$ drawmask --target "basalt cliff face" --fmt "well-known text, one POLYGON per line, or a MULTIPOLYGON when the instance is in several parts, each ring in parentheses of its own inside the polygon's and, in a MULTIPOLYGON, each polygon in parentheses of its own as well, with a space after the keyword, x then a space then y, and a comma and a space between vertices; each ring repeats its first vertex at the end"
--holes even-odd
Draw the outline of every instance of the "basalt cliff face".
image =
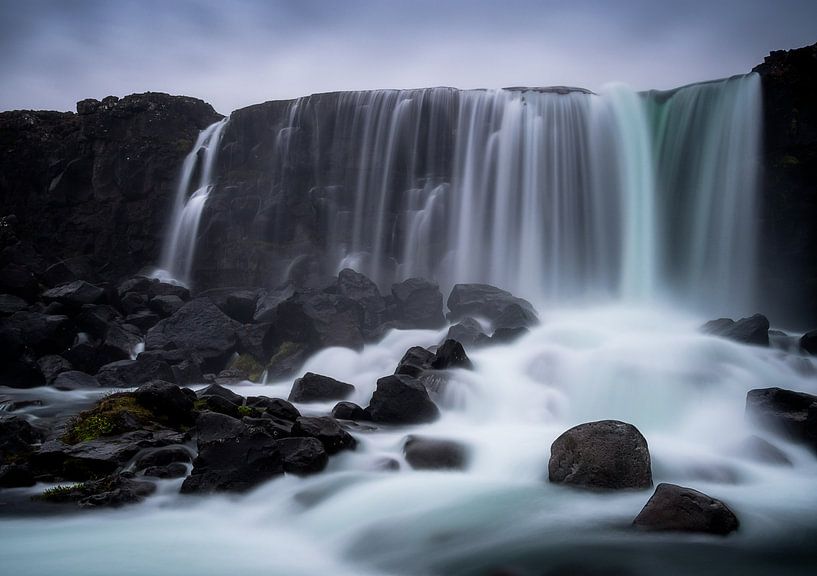
MULTIPOLYGON (((386 103, 371 95, 340 93, 321 94, 298 100, 269 102, 234 111, 222 137, 214 187, 203 213, 194 272, 196 290, 221 286, 271 286, 286 281, 312 283, 338 262, 333 248, 381 236, 366 252, 376 260, 367 271, 398 265, 396 250, 406 250, 411 234, 422 236, 429 263, 442 248, 443 223, 432 220, 427 230, 405 217, 407 198, 376 208, 389 219, 382 231, 366 214, 381 191, 438 190, 444 194, 458 163, 453 150, 462 103, 455 89, 436 89, 433 102, 423 100, 405 114, 419 114, 415 131, 395 143, 394 154, 382 154, 385 144, 377 130, 369 130, 361 115, 342 116, 338 110, 366 110, 372 119, 386 103), (366 181, 373 172, 389 174, 380 182, 366 181), (417 147, 414 154, 403 153, 407 147, 417 147), (361 201, 360 189, 371 193, 361 201), (395 162, 383 171, 383 162, 395 162)), ((4 244, 1 264, 24 264, 37 273, 38 263, 87 255, 103 278, 112 282, 158 262, 181 164, 202 129, 221 118, 209 105, 197 99, 151 93, 79 103, 77 113, 18 111, 0 113, 0 238, 4 244)), ((817 45, 797 50, 772 53, 755 71, 761 76, 764 105, 763 167, 758 230, 760 305, 783 323, 806 325, 817 323, 817 116, 817 45), (802 303, 795 312, 788 307, 790 302, 802 303)))

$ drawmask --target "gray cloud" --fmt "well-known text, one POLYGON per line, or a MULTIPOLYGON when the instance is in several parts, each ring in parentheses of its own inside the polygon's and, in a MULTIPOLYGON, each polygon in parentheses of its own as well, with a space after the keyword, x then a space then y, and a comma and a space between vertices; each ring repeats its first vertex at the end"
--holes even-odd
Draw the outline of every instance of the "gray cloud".
POLYGON ((553 1, 517 0, 496 1, 362 0, 223 1, 219 0, 0 0, 0 109, 27 108, 72 109, 78 99, 153 90, 201 97, 223 112, 264 100, 290 98, 322 91, 448 85, 461 88, 565 84, 597 89, 609 81, 623 81, 638 89, 670 87, 749 71, 769 50, 792 48, 817 41, 817 3, 812 0, 630 1, 588 0, 553 1))

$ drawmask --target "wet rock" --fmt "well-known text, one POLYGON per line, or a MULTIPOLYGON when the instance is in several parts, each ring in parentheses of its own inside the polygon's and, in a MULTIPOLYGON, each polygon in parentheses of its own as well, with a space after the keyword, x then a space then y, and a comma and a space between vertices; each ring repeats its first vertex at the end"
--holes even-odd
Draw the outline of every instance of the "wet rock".
POLYGON ((460 443, 455 441, 411 435, 406 439, 403 450, 406 460, 413 469, 424 470, 438 470, 443 469, 462 470, 467 466, 467 448, 460 443))
POLYGON ((144 294, 139 294, 130 292, 126 294, 121 298, 120 303, 123 310, 128 316, 130 316, 148 311, 148 296, 144 294))
POLYGON ((400 283, 394 284, 391 289, 391 293, 394 300, 396 320, 405 328, 424 328, 433 329, 442 327, 445 323, 442 307, 443 298, 438 285, 421 278, 410 278, 400 283))
POLYGON ((54 380, 52 385, 59 390, 77 390, 97 388, 101 385, 95 377, 79 371, 70 370, 59 374, 54 380))
POLYGON ((133 392, 133 396, 138 403, 149 411, 164 423, 177 428, 191 424, 194 419, 193 411, 194 403, 190 396, 175 384, 162 381, 152 381, 139 387, 133 392))
POLYGON ((181 478, 187 476, 188 468, 185 464, 177 462, 161 466, 154 466, 144 469, 143 476, 153 477, 163 479, 170 479, 181 478))
POLYGON ((322 444, 327 453, 331 455, 347 449, 354 450, 357 444, 355 440, 349 433, 345 431, 335 419, 330 417, 300 417, 296 421, 292 431, 292 436, 303 436, 317 438, 322 444))
POLYGON ((155 280, 144 276, 134 276, 120 283, 117 289, 120 298, 125 296, 127 293, 141 294, 147 295, 150 287, 155 280))
POLYGON ((361 407, 351 402, 344 401, 336 404, 333 408, 331 414, 333 418, 344 420, 355 421, 368 420, 369 418, 368 413, 361 407))
POLYGON ((364 315, 363 322, 363 331, 367 339, 372 338, 386 318, 386 302, 375 283, 362 274, 348 268, 342 270, 338 275, 336 287, 337 293, 357 302, 363 310, 364 315))
POLYGON ((235 403, 222 397, 209 395, 211 396, 205 396, 196 401, 196 408, 200 411, 210 411, 230 416, 234 418, 239 418, 241 415, 241 405, 235 403))
POLYGON ((230 356, 235 350, 241 325, 231 319, 218 309, 210 300, 202 298, 190 301, 168 318, 161 321, 148 331, 145 341, 145 350, 187 350, 195 353, 202 358, 207 369, 219 370, 223 368, 230 356))
POLYGON ((429 397, 425 387, 415 379, 404 375, 392 375, 379 379, 367 411, 374 422, 388 424, 411 424, 431 422, 439 418, 439 410, 429 397))
POLYGON ((275 418, 290 422, 295 422, 301 415, 299 411, 289 402, 285 400, 277 398, 271 398, 261 396, 257 397, 248 397, 246 401, 247 406, 257 409, 262 410, 267 414, 275 418))
POLYGON ((37 364, 45 380, 46 384, 51 384, 59 374, 74 369, 70 362, 61 356, 57 355, 47 355, 37 359, 37 364))
POLYGON ((801 338, 799 342, 801 349, 809 354, 817 356, 817 330, 811 330, 813 331, 806 332, 801 338))
POLYGON ((726 504, 695 490, 671 484, 663 483, 657 486, 653 495, 633 522, 636 527, 651 531, 671 531, 694 532, 722 535, 726 535, 738 529, 739 521, 726 504))
POLYGON ((769 346, 769 322, 767 318, 761 314, 756 314, 752 316, 735 321, 727 318, 722 318, 707 322, 701 329, 703 332, 742 343, 763 346, 769 346))
POLYGON ((0 320, 0 326, 5 327, 8 332, 7 338, 14 340, 17 345, 29 347, 39 354, 59 354, 71 345, 75 336, 70 319, 64 315, 52 315, 35 312, 17 312, 7 318, 0 320))
POLYGON ((817 396, 779 388, 752 389, 747 393, 746 402, 746 415, 755 422, 771 430, 782 434, 789 438, 807 445, 817 452, 817 396))
POLYGON ((101 367, 96 376, 101 386, 118 388, 138 386, 154 380, 173 381, 174 377, 170 366, 164 361, 148 356, 143 358, 141 354, 136 360, 123 360, 107 364, 101 367))
POLYGON ((185 360, 171 366, 171 368, 173 375, 173 381, 180 385, 195 384, 203 383, 203 377, 198 363, 189 360, 185 360))
POLYGON ((80 306, 84 304, 93 304, 98 302, 104 297, 104 290, 98 287, 81 280, 77 280, 45 291, 42 295, 42 299, 47 302, 55 302, 75 306, 80 306))
POLYGON ((10 294, 0 294, 0 316, 9 316, 17 312, 24 311, 28 307, 28 303, 23 299, 10 294))
POLYGON ((299 438, 285 438, 278 440, 278 445, 283 461, 284 472, 300 475, 306 475, 321 472, 326 466, 328 462, 328 455, 323 444, 318 438, 299 438))
POLYGON ((490 339, 483 331, 481 324, 471 317, 463 317, 458 323, 451 326, 446 336, 446 340, 451 339, 458 341, 464 346, 470 348, 488 343, 490 339))
POLYGON ((208 442, 233 437, 239 434, 246 427, 240 420, 223 414, 212 412, 204 412, 197 418, 195 426, 197 437, 199 441, 208 442))
POLYGON ((608 489, 633 489, 652 487, 651 462, 647 442, 638 430, 630 424, 613 420, 605 420, 578 425, 570 429, 558 437, 552 444, 548 469, 550 481, 585 488, 608 489))
POLYGON ((135 326, 144 333, 157 324, 160 319, 159 315, 146 310, 142 310, 128 315, 124 318, 125 323, 135 326))
POLYGON ((238 406, 242 405, 244 402, 244 397, 218 384, 213 384, 196 392, 196 395, 200 398, 204 398, 213 396, 222 398, 238 406))
POLYGON ((105 304, 87 304, 82 306, 75 318, 76 325, 81 330, 97 338, 104 338, 111 324, 115 322, 121 323, 122 317, 119 311, 112 306, 105 304))
POLYGON ((0 418, 0 464, 10 463, 24 458, 32 452, 34 445, 42 441, 42 434, 35 428, 24 418, 20 416, 10 416, 2 415, 0 418))
POLYGON ((521 298, 515 297, 509 292, 487 284, 456 284, 452 290, 447 301, 447 305, 450 311, 449 318, 455 320, 468 316, 477 316, 485 318, 491 322, 494 329, 502 327, 528 327, 538 324, 538 317, 534 308, 529 302, 521 298))
POLYGON ((334 379, 329 377, 309 372, 303 376, 295 380, 288 398, 290 402, 306 403, 342 399, 348 396, 354 392, 355 388, 354 386, 334 379))
POLYGON ((153 483, 134 479, 132 475, 123 473, 67 487, 62 487, 55 490, 45 492, 38 499, 49 502, 76 502, 81 508, 116 507, 140 502, 155 492, 156 487, 153 483))
POLYGON ((102 365, 122 360, 127 360, 131 359, 138 345, 142 343, 142 338, 141 333, 135 326, 114 323, 109 326, 105 333, 104 337, 97 350, 97 361, 102 365))
POLYGON ((744 439, 736 448, 736 452, 760 462, 772 465, 787 466, 791 466, 792 463, 788 456, 778 447, 764 439, 753 435, 744 439))
POLYGON ((249 427, 236 420, 237 424, 222 426, 220 437, 214 438, 199 431, 198 442, 198 452, 191 475, 186 478, 181 488, 181 493, 234 492, 243 492, 284 473, 284 465, 278 441, 259 427, 249 427))
POLYGON ((207 290, 197 296, 209 298, 224 314, 241 323, 251 323, 256 310, 256 306, 259 296, 259 291, 254 289, 227 288, 207 290))
POLYGON ((35 276, 28 267, 13 263, 8 263, 0 268, 0 291, 18 296, 28 301, 33 301, 39 292, 40 288, 35 276))
POLYGON ((419 377, 425 371, 431 369, 431 365, 436 355, 423 347, 415 346, 408 350, 398 364, 395 374, 405 375, 415 378, 419 377))
POLYGON ((182 301, 186 301, 190 300, 190 291, 183 286, 177 284, 167 283, 155 280, 149 284, 147 291, 148 296, 152 300, 158 297, 172 296, 177 297, 182 301))
POLYGON ((285 341, 272 347, 270 359, 266 367, 267 373, 269 379, 280 379, 293 376, 297 373, 313 351, 311 345, 304 343, 300 343, 289 341, 285 341))
POLYGON ((43 281, 49 286, 54 287, 80 280, 88 280, 95 281, 97 277, 94 266, 86 257, 80 256, 59 261, 46 268, 42 276, 43 281))
POLYGON ((164 295, 160 296, 157 296, 151 299, 148 304, 150 310, 154 312, 163 318, 167 318, 176 312, 184 305, 184 301, 176 295, 164 295))
POLYGON ((448 339, 438 348, 431 362, 431 368, 438 370, 442 370, 452 368, 460 368, 469 370, 473 369, 473 365, 467 355, 461 343, 451 339, 448 339))
POLYGON ((6 488, 27 487, 34 486, 36 482, 35 478, 30 468, 25 464, 14 464, 0 465, 0 488, 6 488))
POLYGON ((258 323, 267 323, 275 320, 277 306, 294 295, 294 287, 288 286, 275 290, 267 291, 259 293, 252 321, 258 323))
POLYGON ((192 457, 190 452, 187 448, 180 446, 167 446, 150 451, 139 457, 134 464, 134 470, 141 470, 156 467, 166 466, 173 463, 188 463, 192 461, 192 457))

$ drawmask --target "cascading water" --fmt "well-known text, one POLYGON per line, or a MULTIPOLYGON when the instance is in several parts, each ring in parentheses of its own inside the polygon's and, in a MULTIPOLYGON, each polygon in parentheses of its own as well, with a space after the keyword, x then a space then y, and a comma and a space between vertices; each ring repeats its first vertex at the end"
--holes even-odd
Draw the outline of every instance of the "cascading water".
POLYGON ((153 275, 164 280, 189 285, 191 281, 191 273, 194 260, 196 243, 201 215, 213 185, 214 169, 218 154, 221 137, 228 121, 228 117, 209 126, 200 133, 192 149, 186 157, 183 163, 169 227, 163 247, 160 267, 153 275), (198 185, 193 188, 194 179, 198 185))

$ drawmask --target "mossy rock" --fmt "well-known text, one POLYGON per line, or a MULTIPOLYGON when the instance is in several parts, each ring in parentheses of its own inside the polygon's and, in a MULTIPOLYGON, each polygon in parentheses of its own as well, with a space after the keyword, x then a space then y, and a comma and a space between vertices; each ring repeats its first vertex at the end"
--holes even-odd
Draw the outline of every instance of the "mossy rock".
POLYGON ((71 445, 96 439, 102 437, 116 435, 142 428, 154 428, 163 424, 163 420, 139 403, 132 393, 116 393, 102 399, 91 409, 77 415, 70 423, 62 438, 63 442, 71 445))
POLYGON ((248 379, 253 382, 260 382, 262 376, 265 368, 256 358, 248 354, 240 354, 229 364, 228 369, 238 370, 247 375, 248 379))

